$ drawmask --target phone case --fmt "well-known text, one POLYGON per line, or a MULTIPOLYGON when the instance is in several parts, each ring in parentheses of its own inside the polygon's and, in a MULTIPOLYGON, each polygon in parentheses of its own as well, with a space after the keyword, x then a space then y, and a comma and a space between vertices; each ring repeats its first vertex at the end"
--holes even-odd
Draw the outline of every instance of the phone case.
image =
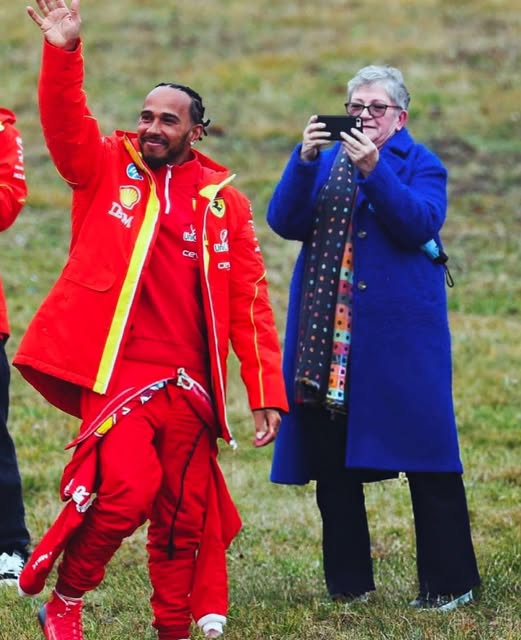
POLYGON ((341 140, 340 132, 343 131, 350 135, 350 128, 355 128, 362 132, 363 132, 363 122, 361 116, 337 115, 317 115, 317 121, 326 123, 326 128, 325 130, 331 133, 330 140, 341 140))

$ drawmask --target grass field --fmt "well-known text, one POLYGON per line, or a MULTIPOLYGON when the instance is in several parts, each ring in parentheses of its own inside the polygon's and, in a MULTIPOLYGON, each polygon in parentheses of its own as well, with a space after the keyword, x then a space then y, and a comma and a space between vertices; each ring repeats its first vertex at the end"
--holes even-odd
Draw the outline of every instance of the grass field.
MULTIPOLYGON (((443 235, 456 285, 449 293, 454 352, 455 399, 475 543, 483 581, 475 604, 449 615, 411 612, 406 603, 416 594, 413 525, 407 486, 398 480, 368 486, 367 499, 378 589, 368 605, 348 607, 328 603, 322 578, 319 521, 312 488, 272 486, 268 480, 271 450, 254 451, 250 444, 252 425, 233 359, 229 406, 239 450, 222 449, 221 463, 246 525, 229 552, 231 603, 227 640, 521 640, 521 402, 521 84, 521 13, 515 0, 361 0, 288 1, 192 0, 188 4, 157 0, 81 0, 89 103, 104 129, 133 128, 145 94, 161 80, 188 83, 203 95, 212 124, 201 148, 239 174, 235 184, 251 198, 271 283, 272 297, 282 338, 289 276, 298 247, 276 238, 264 222, 267 200, 311 112, 341 112, 346 82, 365 63, 389 63, 401 67, 412 95, 409 128, 440 155, 450 170, 450 211, 443 235)), ((0 236, 0 268, 8 297, 13 335, 7 347, 11 357, 32 314, 58 274, 67 253, 69 193, 50 162, 39 127, 35 94, 42 40, 20 0, 5 0, 0 7, 0 104, 16 110, 24 138, 30 198, 15 226, 0 236)), ((50 407, 13 371, 10 428, 15 439, 24 483, 28 523, 36 542, 60 508, 57 492, 61 471, 69 456, 62 449, 76 431, 78 422, 50 407)), ((85 631, 87 640, 152 639, 144 547, 144 529, 127 541, 111 564, 103 585, 86 599, 85 631)), ((19 599, 13 590, 0 590, 0 640, 27 640, 40 637, 34 615, 47 593, 33 599, 19 599)))

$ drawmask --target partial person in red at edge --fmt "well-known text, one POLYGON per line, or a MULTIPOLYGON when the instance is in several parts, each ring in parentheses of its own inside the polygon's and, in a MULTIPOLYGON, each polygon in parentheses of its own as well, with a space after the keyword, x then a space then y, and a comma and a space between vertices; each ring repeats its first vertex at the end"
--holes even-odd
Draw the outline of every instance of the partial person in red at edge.
POLYGON ((230 342, 241 364, 241 373, 253 414, 256 447, 267 445, 276 437, 281 411, 287 410, 278 336, 268 296, 265 268, 255 233, 250 202, 230 184, 233 178, 226 169, 192 147, 207 132, 201 95, 185 85, 166 83, 155 86, 145 98, 135 133, 118 131, 104 138, 87 106, 82 84, 84 73, 78 0, 68 6, 61 0, 38 0, 39 12, 29 6, 28 14, 45 35, 39 90, 39 105, 45 138, 56 167, 72 190, 72 237, 70 254, 60 277, 30 323, 13 362, 24 376, 50 403, 83 420, 71 462, 66 467, 60 490, 67 506, 34 551, 19 580, 20 591, 33 595, 42 589, 55 557, 62 552, 55 589, 38 616, 47 640, 82 640, 82 595, 100 585, 108 563, 124 539, 148 519, 148 553, 155 629, 160 640, 188 639, 193 618, 208 638, 221 636, 226 621, 228 598, 225 549, 241 525, 217 464, 217 438, 233 443, 226 415, 226 362, 230 342))
MULTIPOLYGON (((21 480, 14 443, 8 429, 10 369, 5 347, 10 334, 5 296, 0 276, 0 585, 15 585, 27 558, 30 538, 26 525, 21 480)), ((27 187, 25 178, 22 137, 15 125, 16 119, 15 114, 7 109, 0 107, 0 233, 12 225, 24 206, 27 194, 27 187)))

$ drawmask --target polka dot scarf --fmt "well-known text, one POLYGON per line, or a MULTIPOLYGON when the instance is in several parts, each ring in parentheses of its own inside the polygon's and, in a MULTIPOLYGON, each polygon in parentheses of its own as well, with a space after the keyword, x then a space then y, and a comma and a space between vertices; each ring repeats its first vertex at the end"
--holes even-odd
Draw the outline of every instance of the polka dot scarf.
POLYGON ((322 405, 334 411, 345 412, 347 408, 346 400, 348 365, 351 340, 351 313, 353 270, 353 258, 351 213, 356 193, 352 165, 346 153, 340 148, 333 165, 328 179, 318 195, 312 235, 306 258, 299 322, 298 349, 295 384, 295 401, 300 404, 322 405))

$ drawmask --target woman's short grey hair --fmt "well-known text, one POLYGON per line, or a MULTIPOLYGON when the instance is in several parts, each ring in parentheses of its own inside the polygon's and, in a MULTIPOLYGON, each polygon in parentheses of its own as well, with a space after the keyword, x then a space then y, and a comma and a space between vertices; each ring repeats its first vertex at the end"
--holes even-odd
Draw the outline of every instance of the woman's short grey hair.
POLYGON ((402 73, 398 68, 385 65, 371 65, 360 69, 352 79, 347 84, 347 96, 349 102, 354 91, 363 85, 381 84, 395 105, 407 110, 410 100, 410 95, 405 85, 402 73))

